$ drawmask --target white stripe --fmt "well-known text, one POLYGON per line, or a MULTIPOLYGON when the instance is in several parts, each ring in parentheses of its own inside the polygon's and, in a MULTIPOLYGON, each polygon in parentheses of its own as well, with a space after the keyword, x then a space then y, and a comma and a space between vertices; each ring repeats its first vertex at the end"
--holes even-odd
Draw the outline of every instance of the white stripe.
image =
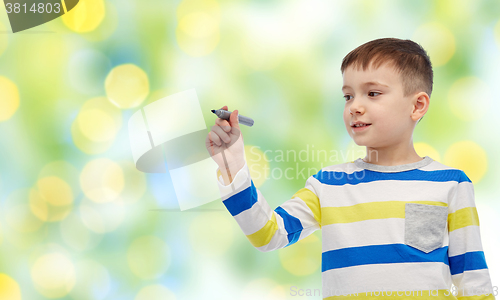
MULTIPOLYGON (((462 289, 469 289, 471 295, 476 294, 472 291, 475 289, 480 291, 479 295, 485 292, 486 293, 492 293, 492 286, 488 269, 482 269, 480 270, 476 270, 466 271, 463 273, 452 275, 452 279, 454 284, 456 285, 460 292, 462 292, 462 289), (462 282, 466 282, 463 285, 462 282)), ((457 295, 460 296, 461 294, 457 295)))
POLYGON ((473 184, 470 182, 462 182, 457 185, 455 192, 451 196, 453 197, 450 202, 450 208, 449 213, 452 213, 460 209, 471 207, 475 207, 475 201, 473 184))
POLYGON ((425 262, 423 263, 404 263, 363 265, 329 270, 322 273, 323 289, 323 298, 335 295, 335 290, 339 290, 351 292, 376 291, 405 291, 424 290, 422 295, 428 295, 428 290, 445 289, 451 288, 451 277, 448 265, 443 263, 431 262, 425 262))
POLYGON ((315 232, 315 231, 320 229, 319 225, 315 225, 315 226, 308 227, 303 229, 301 233, 297 242, 305 238, 311 234, 315 232))
POLYGON ((449 237, 450 239, 448 252, 450 256, 454 256, 463 254, 467 252, 476 251, 483 251, 481 239, 480 234, 480 226, 467 226, 455 230, 449 233, 449 237))
POLYGON ((267 201, 264 197, 259 189, 255 189, 257 190, 258 198, 259 203, 262 208, 270 220, 272 215, 271 215, 274 211, 269 205, 267 201))
POLYGON ((367 220, 350 223, 342 223, 326 225, 322 226, 323 242, 323 252, 344 248, 351 247, 386 244, 404 243, 404 228, 405 220, 398 218, 391 218, 387 219, 381 219, 367 220))
MULTIPOLYGON (((367 220, 350 223, 342 223, 326 225, 322 227, 323 237, 323 252, 351 247, 356 247, 376 245, 393 244, 405 244, 405 219, 399 218, 390 218, 386 219, 379 219, 367 220)), ((449 238, 447 234, 444 235, 441 247, 448 246, 449 238)))
POLYGON ((336 207, 349 206, 362 203, 390 201, 436 201, 448 203, 450 191, 456 186, 456 182, 444 182, 414 181, 383 180, 353 185, 348 185, 337 186, 324 184, 323 186, 321 202, 323 207, 336 207))

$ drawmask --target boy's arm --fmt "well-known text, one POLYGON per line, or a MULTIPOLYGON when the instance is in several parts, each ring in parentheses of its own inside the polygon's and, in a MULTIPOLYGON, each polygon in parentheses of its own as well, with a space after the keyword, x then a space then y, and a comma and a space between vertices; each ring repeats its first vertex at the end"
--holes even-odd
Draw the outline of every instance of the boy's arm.
POLYGON ((245 161, 245 166, 234 175, 231 184, 225 186, 218 168, 217 172, 219 188, 223 203, 236 221, 253 246, 263 252, 270 251, 288 246, 309 235, 321 227, 321 215, 318 194, 321 183, 312 176, 306 181, 305 187, 296 192, 291 199, 272 210, 261 193, 254 185, 251 179, 248 166, 245 161))
POLYGON ((453 283, 456 287, 458 292, 457 299, 473 299, 475 300, 490 299, 494 300, 492 284, 490 278, 482 246, 480 234, 479 221, 474 199, 474 191, 473 184, 463 171, 462 171, 454 194, 449 205, 448 225, 449 237, 449 246, 448 251, 449 261, 449 265, 453 283))

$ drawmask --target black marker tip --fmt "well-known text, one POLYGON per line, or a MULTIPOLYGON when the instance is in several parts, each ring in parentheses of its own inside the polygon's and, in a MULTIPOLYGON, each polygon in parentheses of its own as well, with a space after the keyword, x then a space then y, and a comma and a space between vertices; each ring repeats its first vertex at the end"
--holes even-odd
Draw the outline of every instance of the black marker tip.
POLYGON ((212 113, 215 113, 215 110, 211 110, 212 113))

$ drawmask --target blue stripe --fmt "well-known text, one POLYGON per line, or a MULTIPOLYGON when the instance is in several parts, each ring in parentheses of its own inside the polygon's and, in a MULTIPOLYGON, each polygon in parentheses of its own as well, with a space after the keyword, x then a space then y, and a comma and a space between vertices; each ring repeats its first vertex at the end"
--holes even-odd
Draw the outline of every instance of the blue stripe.
POLYGON ((467 252, 463 254, 451 257, 449 257, 449 262, 451 275, 459 274, 465 271, 484 269, 487 269, 484 253, 483 251, 475 251, 473 252, 467 252))
POLYGON ((364 170, 351 173, 332 171, 325 171, 321 170, 313 176, 323 184, 334 185, 357 184, 383 180, 409 180, 424 181, 445 182, 449 181, 466 182, 471 182, 470 180, 462 170, 456 169, 429 171, 424 171, 417 169, 400 172, 392 173, 378 172, 364 169, 364 170))
POLYGON ((303 228, 303 227, 299 219, 291 215, 280 206, 278 206, 275 210, 283 219, 285 228, 288 234, 287 236, 288 238, 289 243, 284 247, 286 247, 298 241, 300 235, 303 228))
POLYGON ((376 245, 346 248, 328 251, 322 253, 322 272, 333 269, 372 264, 404 263, 419 262, 439 262, 448 265, 448 246, 440 248, 428 253, 423 252, 410 246, 403 244, 388 244, 386 245, 376 245))
POLYGON ((251 182, 251 186, 240 192, 234 195, 223 201, 223 203, 231 214, 233 217, 244 211, 251 208, 257 201, 258 197, 256 189, 252 180, 251 182))

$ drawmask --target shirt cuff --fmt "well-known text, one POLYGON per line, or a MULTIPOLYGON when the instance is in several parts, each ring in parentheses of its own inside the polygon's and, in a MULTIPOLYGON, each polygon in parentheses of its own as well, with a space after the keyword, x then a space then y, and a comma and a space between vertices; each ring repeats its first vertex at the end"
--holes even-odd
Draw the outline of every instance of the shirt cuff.
POLYGON ((250 172, 246 161, 244 165, 235 175, 233 174, 233 178, 232 182, 228 185, 224 185, 224 182, 220 168, 217 168, 218 185, 220 190, 221 198, 224 200, 231 195, 236 193, 240 190, 243 185, 249 185, 250 179, 250 172))

